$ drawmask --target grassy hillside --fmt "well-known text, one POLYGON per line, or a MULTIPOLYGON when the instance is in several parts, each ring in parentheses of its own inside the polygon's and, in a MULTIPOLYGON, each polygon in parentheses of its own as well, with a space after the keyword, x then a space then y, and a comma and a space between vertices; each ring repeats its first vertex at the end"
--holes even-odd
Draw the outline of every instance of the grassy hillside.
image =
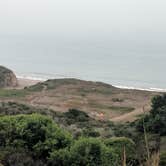
POLYGON ((74 79, 56 79, 54 80, 50 80, 43 82, 37 84, 29 87, 25 87, 25 89, 10 90, 6 89, 0 90, 0 100, 5 101, 12 101, 25 103, 29 104, 33 106, 39 106, 44 108, 46 107, 54 110, 59 112, 63 112, 73 108, 81 110, 87 113, 91 117, 100 120, 106 120, 119 121, 123 122, 135 120, 138 116, 138 115, 142 114, 142 109, 144 106, 148 112, 150 109, 150 101, 152 97, 159 93, 145 91, 131 90, 119 89, 107 84, 96 82, 86 81, 74 79))

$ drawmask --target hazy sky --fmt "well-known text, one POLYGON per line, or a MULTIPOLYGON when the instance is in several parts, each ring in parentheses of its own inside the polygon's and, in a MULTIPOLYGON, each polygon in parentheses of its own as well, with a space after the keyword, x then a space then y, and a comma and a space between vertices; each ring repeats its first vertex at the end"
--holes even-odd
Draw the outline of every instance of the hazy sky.
POLYGON ((108 36, 119 36, 123 38, 124 36, 128 36, 132 38, 132 36, 144 37, 151 38, 156 38, 161 41, 166 35, 166 0, 0 0, 0 34, 35 34, 33 33, 51 34, 83 36, 93 35, 108 36))
POLYGON ((35 72, 52 73, 64 75, 69 72, 77 76, 81 73, 84 78, 99 80, 103 81, 108 80, 111 82, 114 80, 122 80, 122 86, 124 84, 123 80, 126 80, 126 83, 131 80, 145 81, 152 83, 156 80, 156 84, 152 87, 157 87, 162 84, 165 88, 165 82, 163 79, 164 64, 166 60, 166 0, 0 0, 0 63, 17 71, 34 73, 35 72), (32 66, 29 68, 24 66, 32 66), (152 69, 154 70, 152 75, 152 69))

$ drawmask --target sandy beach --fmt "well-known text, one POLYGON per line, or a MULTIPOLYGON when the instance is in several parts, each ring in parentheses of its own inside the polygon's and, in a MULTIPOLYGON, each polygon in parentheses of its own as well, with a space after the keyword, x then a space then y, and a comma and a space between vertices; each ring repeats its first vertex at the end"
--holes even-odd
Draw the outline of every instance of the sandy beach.
POLYGON ((16 88, 21 89, 23 89, 24 88, 38 83, 42 81, 29 79, 21 78, 17 78, 18 80, 18 87, 16 88))

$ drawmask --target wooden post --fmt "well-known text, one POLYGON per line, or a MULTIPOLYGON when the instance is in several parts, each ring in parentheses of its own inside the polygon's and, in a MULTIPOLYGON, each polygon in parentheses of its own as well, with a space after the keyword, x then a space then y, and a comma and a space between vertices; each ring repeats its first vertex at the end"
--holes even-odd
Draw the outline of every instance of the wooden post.
POLYGON ((122 162, 122 166, 126 166, 126 150, 124 145, 123 149, 122 162))

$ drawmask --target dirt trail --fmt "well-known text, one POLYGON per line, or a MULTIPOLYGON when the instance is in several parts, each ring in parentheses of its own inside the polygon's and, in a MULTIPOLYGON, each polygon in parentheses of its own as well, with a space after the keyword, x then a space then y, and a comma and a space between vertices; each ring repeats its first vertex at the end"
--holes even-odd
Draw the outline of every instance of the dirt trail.
MULTIPOLYGON (((125 114, 111 119, 110 120, 114 122, 130 122, 135 120, 139 117, 138 116, 144 113, 143 108, 137 108, 135 111, 128 113, 125 114)), ((149 112, 150 108, 150 106, 145 106, 144 108, 145 112, 149 112)))
POLYGON ((44 85, 44 86, 41 92, 40 91, 40 95, 35 96, 31 96, 33 97, 29 99, 29 103, 34 106, 35 106, 38 101, 40 101, 41 98, 45 96, 45 91, 47 90, 47 86, 44 85))

